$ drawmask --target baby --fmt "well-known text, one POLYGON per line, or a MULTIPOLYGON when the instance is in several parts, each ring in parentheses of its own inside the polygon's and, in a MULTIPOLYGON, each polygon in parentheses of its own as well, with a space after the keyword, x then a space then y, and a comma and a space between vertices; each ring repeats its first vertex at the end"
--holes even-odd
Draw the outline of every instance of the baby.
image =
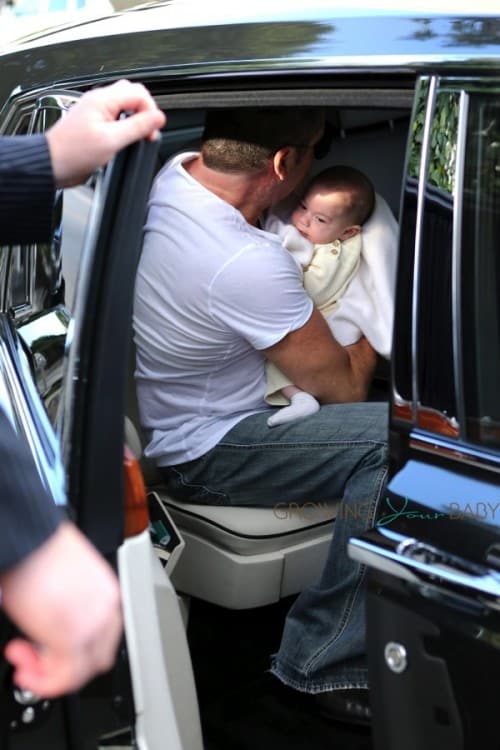
MULTIPOLYGON (((362 245, 362 226, 371 215, 375 204, 375 194, 371 181, 361 172, 349 166, 335 166, 321 172, 308 184, 304 196, 295 207, 287 222, 277 214, 271 214, 267 217, 264 228, 279 235, 283 242, 303 271, 304 287, 317 307, 327 320, 360 268, 362 245)), ((290 382, 273 364, 268 362, 266 368, 267 383, 266 401, 274 406, 287 405, 268 418, 268 423, 271 427, 313 414, 320 409, 318 401, 311 395, 290 382)), ((354 343, 361 335, 361 331, 354 326, 355 338, 347 343, 354 343)))

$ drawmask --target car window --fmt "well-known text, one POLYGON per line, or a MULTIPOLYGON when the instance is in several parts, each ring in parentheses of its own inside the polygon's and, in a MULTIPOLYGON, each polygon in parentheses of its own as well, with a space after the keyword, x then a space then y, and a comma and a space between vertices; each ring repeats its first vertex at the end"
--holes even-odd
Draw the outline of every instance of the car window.
MULTIPOLYGON (((53 234, 51 243, 36 245, 37 254, 36 275, 34 287, 33 313, 36 314, 52 308, 55 304, 63 304, 71 314, 74 310, 75 298, 75 285, 83 250, 96 182, 95 177, 91 177, 86 184, 58 191, 54 209, 53 234), (50 290, 49 297, 46 290, 50 290)), ((37 110, 34 128, 36 132, 44 132, 56 122, 63 114, 63 109, 51 103, 37 110)))
POLYGON ((451 433, 456 429, 457 413, 453 343, 453 300, 452 296, 453 228, 454 217, 459 98, 459 92, 442 90, 437 93, 430 127, 421 234, 418 290, 417 351, 417 375, 419 408, 418 423, 422 428, 451 433))
POLYGON ((18 246, 10 247, 9 256, 8 281, 6 289, 6 309, 11 311, 15 316, 24 314, 29 309, 31 294, 31 284, 33 276, 32 271, 32 248, 28 246, 18 246))
MULTIPOLYGON (((94 175, 83 185, 58 191, 55 198, 52 236, 49 242, 8 248, 8 273, 3 308, 8 310, 29 358, 35 385, 52 424, 57 425, 59 403, 65 368, 68 342, 67 333, 76 305, 76 289, 96 188, 101 175, 94 175)), ((6 130, 11 133, 43 133, 59 119, 76 98, 69 93, 46 94, 38 101, 23 101, 6 122, 6 130)))
POLYGON ((396 392, 395 417, 412 420, 412 411, 410 405, 413 399, 412 363, 413 301, 414 268, 417 230, 417 203, 424 125, 429 94, 429 80, 424 78, 420 80, 417 88, 408 145, 406 176, 404 186, 400 233, 400 248, 399 257, 400 269, 396 305, 398 311, 394 323, 394 347, 396 355, 394 361, 394 376, 396 392))
POLYGON ((30 113, 25 113, 20 117, 15 126, 12 132, 13 135, 23 135, 29 133, 30 119, 30 113))
POLYGON ((500 285, 500 102, 498 96, 471 93, 466 141, 466 158, 464 176, 462 242, 462 325, 466 424, 467 437, 472 441, 494 446, 500 446, 500 400, 498 394, 500 379, 500 298, 498 292, 500 285))

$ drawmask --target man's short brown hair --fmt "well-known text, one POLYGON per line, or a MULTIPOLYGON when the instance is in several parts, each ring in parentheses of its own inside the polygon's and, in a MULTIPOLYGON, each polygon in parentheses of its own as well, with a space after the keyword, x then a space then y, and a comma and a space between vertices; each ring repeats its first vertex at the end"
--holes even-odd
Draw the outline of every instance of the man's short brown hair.
POLYGON ((209 168, 224 172, 259 171, 265 167, 268 159, 284 146, 296 146, 304 149, 311 145, 315 137, 320 135, 324 126, 324 112, 318 107, 253 107, 251 108, 214 109, 207 112, 201 150, 204 162, 209 168))

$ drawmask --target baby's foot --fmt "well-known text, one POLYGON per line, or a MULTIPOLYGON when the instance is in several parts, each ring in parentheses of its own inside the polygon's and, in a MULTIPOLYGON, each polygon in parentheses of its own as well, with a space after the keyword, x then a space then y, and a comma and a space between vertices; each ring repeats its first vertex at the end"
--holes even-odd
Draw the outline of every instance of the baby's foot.
POLYGON ((267 423, 269 427, 284 424, 316 413, 319 409, 320 405, 316 399, 310 394, 304 391, 300 391, 292 396, 290 405, 280 409, 268 418, 267 423))

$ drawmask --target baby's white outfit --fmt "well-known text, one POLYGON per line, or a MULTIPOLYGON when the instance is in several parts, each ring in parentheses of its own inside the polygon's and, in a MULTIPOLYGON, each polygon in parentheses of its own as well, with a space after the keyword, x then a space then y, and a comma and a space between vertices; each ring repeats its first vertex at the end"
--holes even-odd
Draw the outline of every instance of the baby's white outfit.
MULTIPOLYGON (((377 193, 373 214, 363 226, 361 233, 343 242, 339 240, 323 245, 313 245, 307 240, 283 217, 276 213, 269 214, 265 221, 264 229, 277 234, 303 271, 304 287, 326 319, 337 341, 344 346, 355 343, 363 334, 380 355, 388 359, 391 351, 394 308, 394 290, 398 240, 398 225, 386 201, 377 193)), ((267 363, 267 374, 266 402, 277 406, 288 405, 289 401, 281 393, 282 387, 293 384, 271 363, 267 363)))

